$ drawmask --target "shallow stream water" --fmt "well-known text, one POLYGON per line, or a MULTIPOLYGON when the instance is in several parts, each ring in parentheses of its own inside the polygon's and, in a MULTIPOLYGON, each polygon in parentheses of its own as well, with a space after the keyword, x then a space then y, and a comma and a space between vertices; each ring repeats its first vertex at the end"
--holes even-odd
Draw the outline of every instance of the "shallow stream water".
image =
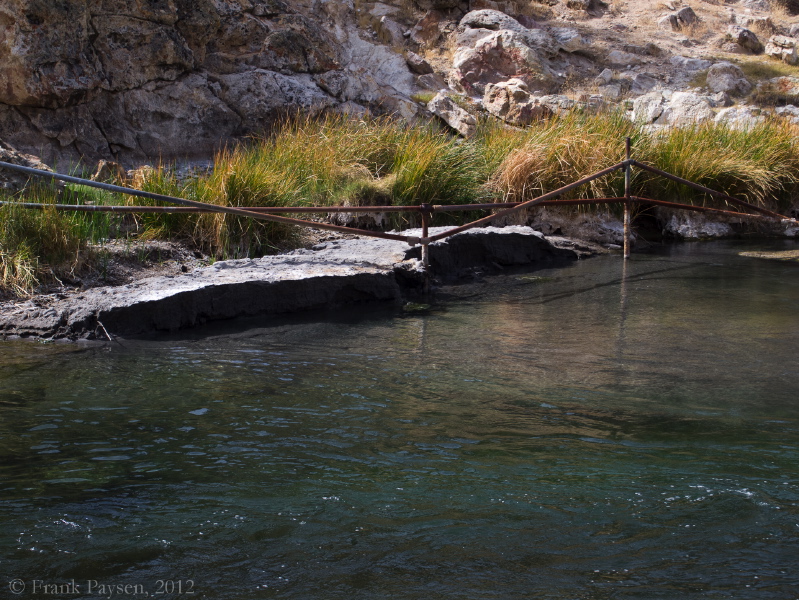
POLYGON ((738 256, 739 252, 767 246, 718 243, 677 245, 634 257, 625 267, 618 256, 593 258, 564 268, 490 277, 450 289, 425 310, 364 309, 283 319, 236 321, 170 337, 90 346, 5 341, 0 348, 0 598, 172 598, 247 599, 498 598, 586 599, 799 598, 799 264, 738 256))

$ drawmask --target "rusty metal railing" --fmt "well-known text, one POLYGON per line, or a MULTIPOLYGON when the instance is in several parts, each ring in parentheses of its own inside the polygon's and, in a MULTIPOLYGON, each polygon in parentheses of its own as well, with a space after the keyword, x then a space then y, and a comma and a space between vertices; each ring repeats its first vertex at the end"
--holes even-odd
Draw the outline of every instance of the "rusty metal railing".
POLYGON ((421 245, 425 270, 429 267, 429 244, 536 206, 553 206, 624 203, 624 259, 629 258, 632 223, 632 204, 650 204, 681 210, 711 213, 732 217, 796 222, 796 220, 637 161, 631 157, 630 138, 626 138, 626 160, 533 199, 521 202, 454 205, 362 206, 301 207, 251 207, 243 208, 217 205, 139 190, 13 164, 0 161, 0 167, 38 177, 78 184, 107 191, 179 205, 168 207, 49 204, 0 201, 0 206, 11 205, 29 209, 41 209, 48 207, 58 210, 89 212, 143 213, 221 213, 287 224, 405 242, 412 246, 421 245), (639 197, 631 194, 631 174, 633 166, 758 213, 754 214, 639 197), (402 235, 282 216, 279 214, 384 213, 389 212, 419 213, 421 217, 421 236, 402 235), (620 170, 625 171, 624 197, 582 199, 556 199, 574 189, 620 170), (435 213, 474 211, 477 210, 497 210, 493 214, 430 236, 429 227, 435 213))

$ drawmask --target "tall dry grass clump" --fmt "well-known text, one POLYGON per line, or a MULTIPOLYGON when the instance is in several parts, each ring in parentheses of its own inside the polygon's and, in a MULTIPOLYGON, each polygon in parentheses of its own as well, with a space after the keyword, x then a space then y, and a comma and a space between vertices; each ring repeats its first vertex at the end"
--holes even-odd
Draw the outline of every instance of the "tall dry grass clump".
MULTIPOLYGON (((529 200, 624 160, 624 138, 631 137, 633 149, 633 158, 683 178, 765 207, 784 208, 796 200, 799 189, 799 127, 783 119, 769 119, 746 129, 734 129, 725 124, 707 123, 690 127, 647 130, 631 122, 621 113, 589 115, 574 113, 566 117, 536 124, 523 131, 494 130, 487 132, 484 143, 497 166, 491 181, 492 187, 507 201, 529 200)), ((683 185, 633 169, 632 194, 691 203, 706 203, 709 198, 683 185)), ((619 171, 574 190, 568 195, 575 198, 616 197, 624 194, 623 173, 619 171)))
MULTIPOLYGON (((525 201, 554 190, 623 161, 625 157, 624 139, 630 136, 637 145, 642 137, 640 129, 619 113, 592 115, 574 112, 567 117, 535 123, 528 129, 519 131, 496 130, 489 133, 485 141, 488 152, 498 164, 491 180, 492 187, 506 202, 525 201)), ((623 174, 617 172, 598 179, 573 191, 570 197, 589 198, 623 195, 623 174)))
MULTIPOLYGON (((674 128, 650 134, 635 154, 642 161, 678 176, 701 184, 705 186, 765 207, 784 208, 796 199, 799 174, 799 128, 785 119, 770 119, 746 129, 734 129, 722 124, 710 123, 690 127, 674 128)), ((708 200, 705 196, 683 185, 660 178, 650 176, 640 180, 637 193, 663 199, 673 199, 686 202, 702 203, 708 200)))
MULTIPOLYGON (((782 209, 799 198, 799 128, 783 120, 767 120, 744 131, 715 123, 653 131, 631 122, 622 112, 591 114, 575 111, 567 116, 534 123, 529 128, 511 128, 494 121, 482 121, 476 135, 465 141, 434 123, 412 126, 390 119, 353 120, 344 116, 288 119, 269 136, 226 149, 217 154, 212 171, 184 179, 168 166, 140 170, 135 186, 146 191, 232 207, 288 206, 375 205, 466 204, 484 201, 525 201, 564 186, 624 160, 624 138, 632 138, 634 158, 684 178, 770 208, 782 209)), ((71 271, 88 255, 88 243, 117 235, 190 240, 196 247, 220 258, 255 256, 298 245, 299 228, 223 214, 157 214, 126 216, 91 213, 58 213, 50 208, 35 212, 7 206, 0 213, 0 288, 27 294, 39 283, 71 271)), ((46 203, 157 204, 70 184, 59 190, 33 186, 22 196, 7 199, 46 203)), ((633 194, 701 204, 709 199, 686 187, 634 169, 633 194)), ((569 192, 570 198, 592 198, 624 195, 624 176, 620 170, 569 192)), ((392 226, 417 224, 411 217, 391 220, 392 226)), ((474 213, 448 218, 469 219, 474 213)))
MULTIPOLYGON (((212 173, 181 185, 163 169, 157 169, 144 178, 140 189, 226 206, 251 207, 401 205, 469 203, 483 196, 487 170, 483 155, 472 145, 453 137, 435 124, 411 127, 392 119, 353 120, 344 116, 328 116, 320 119, 300 118, 287 121, 270 136, 224 150, 217 155, 212 173)), ((183 235, 191 238, 196 245, 222 258, 259 255, 296 244, 297 228, 276 223, 222 214, 206 214, 198 216, 142 217, 150 236, 183 235)))

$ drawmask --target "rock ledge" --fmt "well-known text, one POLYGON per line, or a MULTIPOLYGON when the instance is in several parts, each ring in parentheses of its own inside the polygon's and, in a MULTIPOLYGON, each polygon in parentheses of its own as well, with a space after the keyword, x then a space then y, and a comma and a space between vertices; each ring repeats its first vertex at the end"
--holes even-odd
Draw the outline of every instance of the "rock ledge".
MULTIPOLYGON (((34 337, 48 339, 108 339, 114 336, 134 336, 193 327, 209 321, 328 308, 366 302, 398 302, 408 295, 420 292, 425 281, 418 247, 412 248, 401 242, 359 237, 322 243, 309 250, 299 250, 288 254, 252 259, 225 261, 182 275, 153 277, 123 286, 94 288, 73 296, 39 298, 0 307, 0 332, 3 336, 34 337)), ((493 270, 516 265, 550 265, 556 262, 574 260, 580 256, 580 248, 550 241, 542 234, 527 227, 512 226, 501 228, 491 227, 467 231, 430 245, 430 258, 434 276, 441 280, 452 280, 474 273, 474 269, 493 270)))

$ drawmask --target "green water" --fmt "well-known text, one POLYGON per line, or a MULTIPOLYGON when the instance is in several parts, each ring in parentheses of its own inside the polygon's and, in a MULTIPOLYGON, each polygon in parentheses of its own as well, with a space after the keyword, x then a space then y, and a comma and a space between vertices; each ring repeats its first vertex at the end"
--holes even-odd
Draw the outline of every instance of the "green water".
POLYGON ((220 599, 524 598, 569 599, 694 598, 799 599, 799 264, 740 257, 741 245, 683 245, 632 258, 624 270, 618 257, 600 257, 560 269, 496 276, 458 287, 426 305, 219 325, 165 339, 96 346, 5 342, 0 351, 0 598, 182 597, 220 599))

